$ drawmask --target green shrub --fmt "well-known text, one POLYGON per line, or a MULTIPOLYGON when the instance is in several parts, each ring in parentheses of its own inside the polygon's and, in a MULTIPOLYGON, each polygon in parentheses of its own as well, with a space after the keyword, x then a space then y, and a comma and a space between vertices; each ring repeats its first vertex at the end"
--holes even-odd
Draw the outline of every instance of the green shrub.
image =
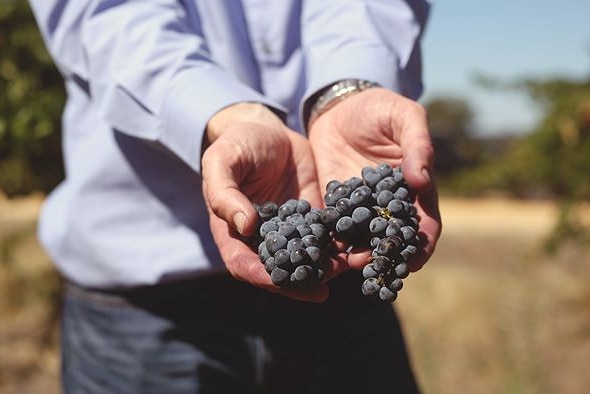
POLYGON ((55 186, 63 177, 61 154, 60 119, 65 97, 63 81, 46 50, 34 19, 26 1, 0 1, 0 54, 0 121, 0 190, 9 196, 39 191, 46 192, 55 186))

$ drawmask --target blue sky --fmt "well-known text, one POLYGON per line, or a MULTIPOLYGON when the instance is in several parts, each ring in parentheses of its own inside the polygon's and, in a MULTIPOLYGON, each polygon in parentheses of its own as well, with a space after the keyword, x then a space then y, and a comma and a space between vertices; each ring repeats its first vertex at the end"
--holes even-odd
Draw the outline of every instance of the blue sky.
POLYGON ((426 32, 423 45, 425 94, 422 101, 441 95, 451 95, 468 99, 475 113, 477 128, 481 134, 504 133, 514 130, 529 131, 539 116, 538 110, 523 93, 493 92, 477 86, 473 81, 474 75, 482 74, 507 81, 527 76, 543 78, 562 76, 573 78, 584 78, 590 75, 590 0, 499 0, 482 2, 475 0, 435 0, 426 32))

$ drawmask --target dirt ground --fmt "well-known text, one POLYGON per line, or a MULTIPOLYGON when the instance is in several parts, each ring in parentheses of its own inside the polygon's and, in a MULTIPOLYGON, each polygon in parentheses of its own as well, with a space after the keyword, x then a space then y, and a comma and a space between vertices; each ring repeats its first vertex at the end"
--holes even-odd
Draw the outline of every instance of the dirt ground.
MULTIPOLYGON (((543 201, 517 201, 499 198, 479 199, 443 198, 441 202, 444 230, 435 255, 423 269, 409 277, 394 307, 400 314, 416 373, 425 394, 468 393, 495 394, 546 393, 583 394, 590 386, 590 296, 590 250, 567 244, 554 255, 543 254, 541 246, 556 218, 557 211, 554 203, 543 201)), ((38 195, 10 201, 0 196, 0 393, 52 394, 60 392, 58 375, 59 365, 56 299, 59 295, 60 281, 35 238, 35 220, 43 197, 38 195)), ((590 208, 586 207, 577 213, 586 224, 590 224, 590 208)))

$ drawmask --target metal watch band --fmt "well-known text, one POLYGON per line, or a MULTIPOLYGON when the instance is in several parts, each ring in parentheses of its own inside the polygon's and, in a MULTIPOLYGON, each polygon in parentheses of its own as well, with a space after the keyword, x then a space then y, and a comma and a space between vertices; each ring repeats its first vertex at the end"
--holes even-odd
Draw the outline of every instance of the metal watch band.
POLYGON ((311 109, 308 123, 309 127, 322 114, 340 102, 352 95, 373 87, 378 87, 378 84, 367 80, 351 79, 346 79, 336 83, 322 92, 319 96, 311 109))

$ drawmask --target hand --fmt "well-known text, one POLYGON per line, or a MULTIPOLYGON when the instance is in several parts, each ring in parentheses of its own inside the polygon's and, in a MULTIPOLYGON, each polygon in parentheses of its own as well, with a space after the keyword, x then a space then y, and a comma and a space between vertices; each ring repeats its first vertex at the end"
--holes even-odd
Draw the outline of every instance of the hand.
POLYGON ((307 140, 296 132, 289 130, 277 116, 264 105, 253 103, 241 103, 226 108, 218 112, 209 122, 207 132, 208 145, 202 157, 203 192, 210 216, 210 227, 222 257, 230 273, 236 278, 298 300, 317 302, 324 302, 328 295, 327 285, 323 284, 311 290, 280 290, 273 284, 255 252, 242 240, 256 229, 258 217, 252 204, 273 201, 280 204, 290 198, 298 197, 306 199, 314 206, 319 206, 321 202, 313 156, 307 140))
MULTIPOLYGON (((358 176, 364 166, 375 166, 381 163, 387 163, 393 166, 401 165, 404 176, 409 186, 417 192, 416 206, 420 222, 419 234, 423 242, 421 250, 411 262, 411 271, 417 271, 422 267, 433 253, 441 232, 441 221, 438 205, 437 189, 431 175, 434 156, 434 152, 429 133, 426 111, 417 103, 393 92, 380 88, 371 88, 350 97, 325 112, 310 125, 309 138, 316 163, 320 184, 325 185, 332 179, 343 181, 353 176, 358 176)), ((348 264, 355 268, 362 268, 368 261, 369 251, 352 251, 348 258, 348 264)))

